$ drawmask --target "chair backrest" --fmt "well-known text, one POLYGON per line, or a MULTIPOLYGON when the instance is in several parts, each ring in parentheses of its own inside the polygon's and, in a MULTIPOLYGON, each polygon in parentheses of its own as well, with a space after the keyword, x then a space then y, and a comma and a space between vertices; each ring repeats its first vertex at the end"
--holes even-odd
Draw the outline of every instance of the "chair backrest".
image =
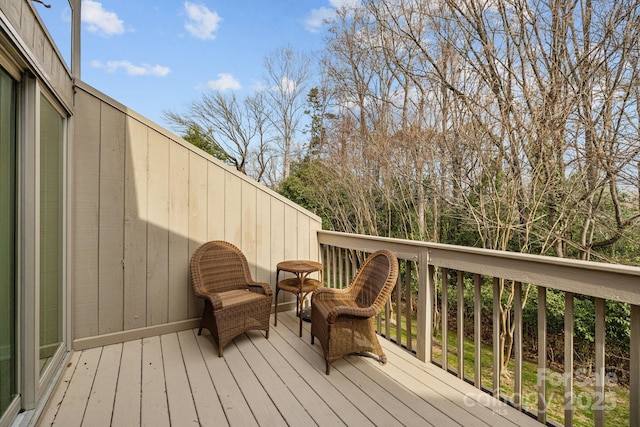
POLYGON ((191 257, 190 270, 195 295, 204 296, 214 292, 222 292, 237 289, 246 289, 251 280, 251 276, 247 260, 243 253, 233 244, 223 241, 210 241, 200 246, 191 257))
POLYGON ((350 286, 350 291, 352 296, 360 307, 369 307, 374 306, 377 314, 382 310, 394 287, 398 276, 398 263, 396 255, 388 249, 377 251, 370 255, 365 261, 356 274, 350 286))

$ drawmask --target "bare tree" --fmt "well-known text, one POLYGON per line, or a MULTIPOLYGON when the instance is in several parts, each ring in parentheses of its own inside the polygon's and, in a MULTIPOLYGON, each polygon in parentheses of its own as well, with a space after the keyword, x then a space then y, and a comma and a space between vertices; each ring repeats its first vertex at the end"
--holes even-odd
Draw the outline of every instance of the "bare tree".
POLYGON ((269 119, 277 134, 282 157, 282 179, 286 179, 290 171, 291 156, 294 140, 302 130, 300 121, 304 114, 304 105, 308 87, 311 78, 310 59, 306 54, 294 51, 291 47, 284 47, 277 50, 265 58, 266 79, 265 96, 270 107, 269 119))
POLYGON ((271 165, 270 159, 272 155, 270 143, 266 108, 262 95, 258 94, 239 101, 235 95, 226 95, 218 91, 212 91, 191 102, 186 113, 182 114, 172 111, 165 111, 164 117, 174 129, 184 134, 193 129, 198 129, 200 134, 209 146, 222 151, 224 160, 244 174, 250 173, 253 178, 259 181, 263 180, 268 169, 271 165))
MULTIPOLYGON (((635 204, 625 203, 624 194, 636 194, 636 171, 638 148, 637 103, 639 3, 584 0, 574 2, 445 0, 434 2, 407 0, 368 0, 366 6, 386 31, 405 44, 407 49, 418 49, 421 67, 404 67, 418 82, 440 81, 441 91, 435 83, 430 86, 431 94, 442 101, 435 113, 441 120, 442 149, 451 163, 452 172, 440 175, 455 187, 449 202, 468 214, 460 219, 475 227, 484 247, 554 254, 561 257, 576 256, 586 259, 596 254, 591 249, 613 245, 636 223, 639 214, 635 204)), ((504 325, 508 324, 511 298, 505 298, 506 303, 501 307, 504 325)), ((510 327, 502 330, 505 351, 510 348, 510 327)))

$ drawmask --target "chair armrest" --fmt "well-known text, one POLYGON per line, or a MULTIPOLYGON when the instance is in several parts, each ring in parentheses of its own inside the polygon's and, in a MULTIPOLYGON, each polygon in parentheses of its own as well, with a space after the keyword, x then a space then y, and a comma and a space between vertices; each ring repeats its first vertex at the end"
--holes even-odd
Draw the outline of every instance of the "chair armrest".
POLYGON ((375 309, 372 307, 361 308, 346 306, 336 306, 330 310, 327 316, 327 324, 334 324, 339 316, 345 316, 363 318, 368 318, 372 317, 376 315, 375 309))
POLYGON ((214 311, 222 308, 222 301, 220 297, 217 293, 214 293, 203 296, 203 298, 207 298, 210 302, 214 311))
POLYGON ((273 291, 270 285, 264 282, 257 282, 253 281, 248 283, 248 286, 250 291, 260 293, 270 297, 272 297, 273 293, 273 291))

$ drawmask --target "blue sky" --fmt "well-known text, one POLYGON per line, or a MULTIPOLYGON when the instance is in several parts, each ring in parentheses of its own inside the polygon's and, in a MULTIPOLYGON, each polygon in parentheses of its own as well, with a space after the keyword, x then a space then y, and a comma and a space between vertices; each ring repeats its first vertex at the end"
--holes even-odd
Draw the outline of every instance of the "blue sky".
MULTIPOLYGON (((208 90, 234 91, 239 97, 255 91, 265 74, 263 62, 265 56, 279 48, 286 46, 310 53, 322 49, 325 30, 323 19, 331 17, 337 7, 354 0, 147 0, 82 0, 82 40, 81 79, 137 112, 162 125, 167 126, 161 116, 166 109, 183 112, 188 103, 208 90)), ((52 7, 47 9, 38 5, 39 12, 57 40, 59 29, 69 25, 69 13, 64 0, 48 0, 52 7)))

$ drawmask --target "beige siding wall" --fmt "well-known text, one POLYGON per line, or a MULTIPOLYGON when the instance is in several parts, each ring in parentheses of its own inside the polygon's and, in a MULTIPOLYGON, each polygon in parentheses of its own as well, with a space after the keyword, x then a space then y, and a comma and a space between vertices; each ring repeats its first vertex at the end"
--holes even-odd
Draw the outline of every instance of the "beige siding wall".
POLYGON ((43 24, 36 14, 35 9, 29 0, 1 0, 0 10, 9 24, 16 32, 15 36, 22 41, 22 48, 26 57, 24 58, 39 75, 51 88, 61 102, 70 110, 73 103, 73 83, 70 73, 55 46, 49 38, 43 24))
POLYGON ((247 257, 255 279, 274 284, 276 263, 285 259, 320 259, 316 232, 322 227, 319 218, 248 178, 84 84, 79 82, 75 100, 72 177, 74 192, 73 196, 72 251, 73 335, 75 348, 83 348, 103 342, 112 342, 158 332, 159 328, 179 329, 193 326, 193 319, 201 316, 202 304, 192 293, 188 277, 188 262, 194 250, 206 240, 224 239, 240 247, 247 257))

